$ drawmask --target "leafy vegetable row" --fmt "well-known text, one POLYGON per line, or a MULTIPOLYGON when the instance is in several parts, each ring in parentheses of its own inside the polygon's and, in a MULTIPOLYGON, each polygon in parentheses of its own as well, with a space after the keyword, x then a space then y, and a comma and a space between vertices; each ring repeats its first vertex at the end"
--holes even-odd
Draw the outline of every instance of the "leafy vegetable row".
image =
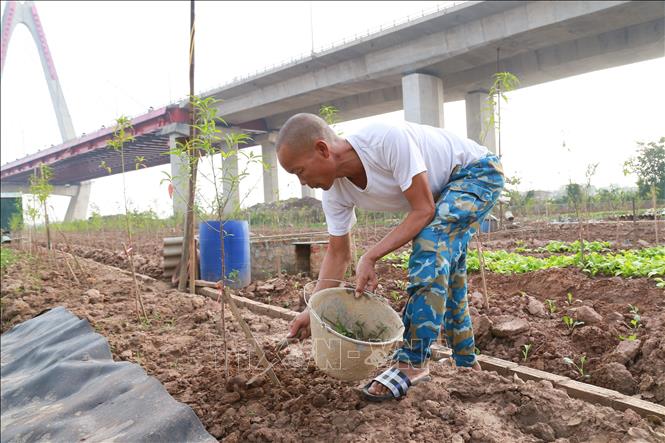
MULTIPOLYGON (((518 241, 515 250, 518 253, 559 253, 564 252, 577 253, 581 250, 579 239, 571 243, 555 240, 548 242, 547 246, 532 249, 524 247, 522 242, 518 241)), ((585 241, 584 246, 585 251, 594 252, 606 252, 610 250, 611 246, 610 242, 604 241, 593 241, 589 242, 585 241)))
MULTIPOLYGON (((658 287, 665 287, 665 247, 655 247, 637 250, 625 250, 614 253, 604 253, 592 252, 584 255, 584 261, 579 253, 572 255, 554 255, 542 258, 508 252, 503 250, 495 251, 485 251, 483 255, 486 269, 491 272, 508 275, 512 274, 529 272, 556 267, 561 268, 575 266, 591 276, 600 275, 630 277, 646 277, 653 278, 657 283, 658 287)), ((404 252, 399 254, 388 254, 385 259, 395 262, 394 266, 406 269, 410 253, 404 252)), ((467 267, 469 271, 479 271, 479 263, 477 251, 469 250, 467 256, 467 267)))

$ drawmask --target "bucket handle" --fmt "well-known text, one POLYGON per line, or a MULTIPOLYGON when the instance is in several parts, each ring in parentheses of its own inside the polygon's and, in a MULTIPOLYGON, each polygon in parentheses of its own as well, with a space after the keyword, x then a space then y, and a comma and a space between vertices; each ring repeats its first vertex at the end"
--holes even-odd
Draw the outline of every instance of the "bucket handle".
MULTIPOLYGON (((334 282, 338 283, 338 287, 345 289, 352 289, 355 293, 356 288, 355 286, 345 281, 336 279, 329 279, 319 279, 308 283, 303 286, 303 297, 305 304, 310 311, 321 325, 326 329, 332 331, 332 328, 324 321, 320 318, 314 309, 311 309, 307 295, 307 288, 311 285, 319 282, 320 281, 327 281, 334 282), (339 285, 340 283, 347 286, 339 285)), ((390 306, 388 302, 384 298, 368 291, 363 291, 364 295, 365 295, 373 299, 390 306)))

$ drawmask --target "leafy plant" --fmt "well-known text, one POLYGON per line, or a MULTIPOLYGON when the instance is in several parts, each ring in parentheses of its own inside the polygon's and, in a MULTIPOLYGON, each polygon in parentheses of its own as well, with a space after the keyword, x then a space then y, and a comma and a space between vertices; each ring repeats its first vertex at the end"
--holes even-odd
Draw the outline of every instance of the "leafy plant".
POLYGON ((47 207, 47 201, 53 190, 53 186, 49 183, 53 175, 52 169, 47 165, 41 163, 38 168, 39 174, 37 174, 37 170, 30 178, 30 185, 29 192, 34 195, 37 199, 44 212, 44 219, 47 236, 47 248, 52 250, 51 239, 49 221, 47 207))
POLYGON ((108 142, 108 146, 115 151, 120 153, 122 182, 124 209, 124 215, 127 240, 127 244, 123 245, 129 262, 134 284, 134 289, 136 305, 136 311, 139 322, 143 319, 147 320, 147 316, 145 308, 143 304, 142 296, 135 270, 132 231, 132 222, 128 206, 125 172, 125 157, 124 148, 127 143, 134 141, 133 128, 129 119, 124 116, 120 116, 116 121, 116 125, 112 139, 108 142))
POLYGON ((526 362, 528 358, 530 350, 531 350, 532 346, 532 345, 530 342, 529 344, 525 344, 522 346, 522 350, 521 352, 523 357, 523 361, 526 362))
POLYGON ((643 326, 640 322, 639 317, 638 318, 634 318, 630 320, 628 324, 623 323, 632 331, 632 335, 636 335, 638 329, 643 326))
POLYGON ((495 129, 500 131, 501 127, 501 120, 500 115, 497 111, 497 106, 501 100, 507 103, 508 99, 506 93, 515 89, 519 86, 519 78, 510 72, 496 72, 493 76, 493 82, 488 92, 487 103, 487 108, 488 120, 484 126, 479 138, 483 143, 487 136, 489 129, 495 129))
POLYGON ((628 305, 629 313, 633 314, 634 318, 640 318, 639 312, 639 308, 638 307, 631 304, 628 305))
POLYGON ((586 356, 587 355, 582 355, 579 360, 579 365, 574 362, 574 360, 568 357, 564 357, 563 359, 565 363, 572 366, 576 369, 579 374, 580 378, 588 378, 589 376, 586 371, 584 367, 588 360, 586 356))
POLYGON ((556 303, 555 301, 550 299, 546 299, 545 302, 546 305, 551 315, 557 311, 556 303))
MULTIPOLYGON (((330 125, 333 130, 335 130, 335 126, 337 123, 337 114, 339 113, 339 109, 331 105, 322 105, 319 110, 319 116, 324 119, 328 125, 330 125)), ((342 134, 341 132, 337 132, 338 136, 342 134)))
POLYGON ((568 305, 572 305, 574 300, 573 295, 571 292, 568 292, 567 295, 567 303, 568 305))
POLYGON ((577 321, 571 317, 565 314, 562 318, 563 323, 567 326, 568 330, 571 335, 575 328, 575 327, 584 325, 584 322, 580 321, 577 321))
POLYGON ((102 160, 99 165, 99 166, 100 169, 104 169, 108 174, 112 174, 112 168, 107 164, 105 160, 102 160))

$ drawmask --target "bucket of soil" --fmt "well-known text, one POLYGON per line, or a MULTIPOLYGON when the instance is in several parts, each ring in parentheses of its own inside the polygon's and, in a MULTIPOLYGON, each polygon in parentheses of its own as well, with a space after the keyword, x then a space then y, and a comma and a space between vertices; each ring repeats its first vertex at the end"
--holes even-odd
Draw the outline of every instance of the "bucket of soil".
POLYGON ((305 293, 305 301, 309 309, 313 356, 316 364, 323 372, 339 380, 352 381, 368 378, 390 355, 393 349, 401 342, 404 330, 403 324, 399 316, 383 298, 366 292, 362 297, 356 298, 354 288, 336 287, 321 290, 313 294, 309 300, 305 293))

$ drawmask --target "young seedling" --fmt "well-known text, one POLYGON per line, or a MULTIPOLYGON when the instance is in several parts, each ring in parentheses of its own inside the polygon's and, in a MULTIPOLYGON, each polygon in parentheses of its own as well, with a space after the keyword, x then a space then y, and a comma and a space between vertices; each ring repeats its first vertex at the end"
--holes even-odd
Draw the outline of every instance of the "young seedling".
POLYGON ((629 311, 629 313, 633 314, 633 317, 639 320, 640 318, 640 316, 638 307, 631 304, 628 305, 629 311))
POLYGON ((638 329, 642 326, 641 321, 641 317, 639 313, 639 309, 636 306, 629 304, 629 311, 633 316, 633 317, 628 324, 624 323, 625 326, 629 329, 631 333, 629 337, 634 335, 636 338, 638 329))
POLYGON ((557 310, 555 301, 550 299, 546 299, 545 302, 546 305, 548 309, 551 314, 555 313, 557 310))
POLYGON ((523 361, 526 362, 528 358, 529 354, 530 351, 533 345, 530 342, 529 344, 525 344, 522 346, 522 350, 521 352, 523 357, 523 361))
POLYGON ((323 319, 339 334, 352 339, 371 342, 380 342, 384 333, 387 329, 387 325, 379 324, 374 332, 366 333, 364 329, 365 324, 356 320, 355 327, 352 329, 347 328, 345 324, 338 319, 337 321, 332 321, 324 316, 323 319))
POLYGON ((584 367, 584 366, 587 361, 587 359, 586 355, 582 355, 579 360, 579 365, 574 362, 574 360, 568 357, 564 357, 564 362, 569 365, 573 366, 577 371, 579 373, 580 377, 581 378, 585 379, 589 377, 589 376, 584 367))
POLYGON ((637 334, 629 334, 631 335, 623 336, 625 335, 620 335, 618 336, 619 340, 623 341, 627 340, 628 341, 633 341, 637 339, 637 334))
POLYGON ((394 290, 390 292, 390 295, 394 302, 398 302, 401 297, 400 293, 397 291, 394 290))
POLYGON ((562 318, 563 323, 567 326, 570 335, 574 331, 575 327, 584 325, 584 322, 575 320, 571 317, 565 314, 562 318))
POLYGON ((567 295, 567 303, 568 305, 572 305, 574 300, 573 295, 571 292, 568 292, 567 295))

